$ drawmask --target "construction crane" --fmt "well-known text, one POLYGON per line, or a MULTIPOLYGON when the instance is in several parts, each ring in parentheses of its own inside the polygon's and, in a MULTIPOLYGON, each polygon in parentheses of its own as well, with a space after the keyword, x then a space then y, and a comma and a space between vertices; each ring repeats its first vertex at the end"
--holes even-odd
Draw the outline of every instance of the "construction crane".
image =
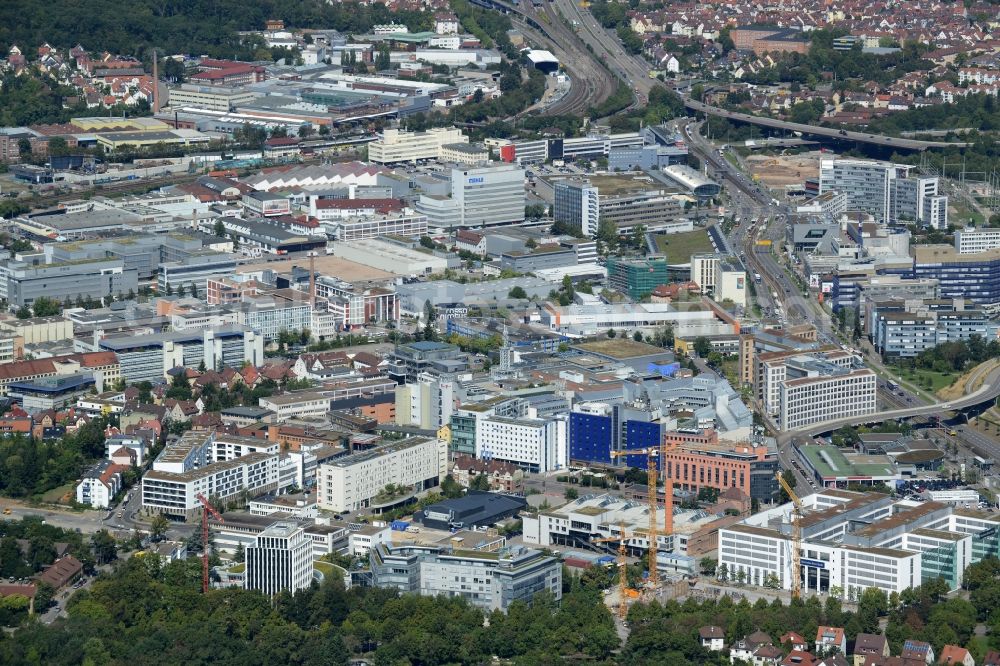
POLYGON ((618 543, 618 547, 617 551, 618 555, 617 564, 619 572, 619 603, 618 612, 620 619, 625 620, 627 614, 626 597, 629 596, 629 591, 627 579, 626 542, 625 525, 622 521, 619 525, 619 535, 616 537, 602 538, 593 540, 593 543, 618 543))
POLYGON ((658 578, 657 558, 658 544, 657 499, 658 474, 655 460, 660 453, 660 448, 652 447, 651 448, 629 449, 611 452, 612 459, 632 455, 647 455, 647 479, 649 511, 649 537, 648 562, 649 573, 648 584, 651 589, 656 589, 659 583, 658 578))
POLYGON ((226 522, 221 515, 200 492, 195 496, 203 506, 202 529, 202 546, 203 550, 202 561, 202 581, 203 593, 207 593, 209 585, 209 545, 208 520, 210 515, 222 523, 226 522))
POLYGON ((801 570, 800 566, 801 556, 801 530, 802 504, 801 500, 796 494, 791 486, 780 473, 775 474, 780 485, 789 496, 794 506, 792 518, 792 532, 791 567, 792 571, 791 580, 792 585, 791 594, 793 599, 799 598, 801 593, 801 570))

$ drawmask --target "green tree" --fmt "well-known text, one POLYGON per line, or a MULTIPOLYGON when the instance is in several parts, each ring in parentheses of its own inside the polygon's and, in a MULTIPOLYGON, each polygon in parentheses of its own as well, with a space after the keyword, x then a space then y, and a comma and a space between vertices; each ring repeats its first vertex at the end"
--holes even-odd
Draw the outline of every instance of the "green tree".
POLYGON ((92 535, 91 542, 95 558, 99 564, 106 564, 117 559, 117 544, 114 538, 105 528, 92 535))
POLYGON ((34 317, 44 317, 57 315, 62 311, 62 307, 60 303, 53 299, 44 296, 36 299, 33 304, 34 317))
POLYGON ((527 299, 528 297, 526 291, 520 286, 515 286, 510 290, 508 294, 508 298, 515 299, 527 299))
POLYGON ((577 488, 572 486, 567 486, 564 491, 564 498, 571 501, 575 500, 579 497, 579 493, 577 488))
POLYGON ((490 480, 488 475, 484 473, 475 476, 470 483, 470 490, 483 491, 490 491, 490 480))
POLYGON ((464 495, 464 490, 460 484, 453 478, 451 474, 446 475, 441 484, 441 490, 443 495, 447 498, 452 499, 460 497, 464 495))
POLYGON ((635 331, 633 335, 633 340, 636 342, 642 342, 643 340, 643 336, 641 332, 642 331, 635 331))
POLYGON ((170 524, 166 517, 161 514, 156 514, 152 519, 150 523, 150 537, 153 542, 158 542, 163 539, 169 528, 170 524))

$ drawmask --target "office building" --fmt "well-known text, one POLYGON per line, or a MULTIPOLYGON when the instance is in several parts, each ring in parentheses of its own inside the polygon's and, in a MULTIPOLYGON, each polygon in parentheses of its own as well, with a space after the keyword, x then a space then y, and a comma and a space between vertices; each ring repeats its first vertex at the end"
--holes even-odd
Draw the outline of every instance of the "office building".
POLYGON ((877 377, 873 371, 864 367, 859 357, 841 350, 822 350, 804 353, 797 350, 778 352, 766 352, 755 355, 757 367, 754 384, 757 395, 767 413, 774 417, 781 431, 836 419, 875 413, 877 377))
POLYGON ((142 507, 146 516, 161 513, 185 519, 196 519, 201 513, 202 505, 196 496, 214 497, 223 503, 243 493, 254 495, 280 491, 279 466, 279 444, 264 440, 196 431, 190 431, 179 440, 167 446, 154 461, 152 468, 142 478, 142 507))
POLYGON ((544 303, 540 312, 541 324, 552 330, 575 336, 589 336, 605 332, 610 329, 631 331, 637 329, 653 329, 672 324, 676 336, 684 338, 703 336, 707 337, 737 333, 740 324, 723 312, 706 303, 689 303, 682 310, 670 303, 640 303, 629 305, 591 304, 560 306, 544 303))
POLYGON ((177 109, 190 108, 217 111, 225 113, 234 110, 237 106, 251 102, 262 94, 242 87, 208 86, 185 83, 170 88, 169 93, 170 107, 177 109))
POLYGON ((947 197, 938 194, 938 178, 919 178, 910 176, 911 166, 876 161, 834 158, 821 160, 820 169, 820 195, 833 191, 847 196, 846 211, 872 214, 878 222, 909 221, 937 229, 947 228, 947 197))
POLYGON ((939 294, 942 299, 963 298, 979 304, 992 304, 1000 302, 1000 248, 976 253, 959 254, 953 246, 943 245, 917 245, 912 250, 913 257, 912 276, 918 279, 936 279, 939 286, 939 294))
POLYGON ((29 382, 45 378, 68 377, 87 373, 93 377, 96 390, 101 392, 117 382, 122 376, 120 362, 116 355, 107 351, 102 351, 36 359, 15 361, 4 364, 0 370, 0 396, 6 396, 10 385, 16 382, 29 382))
POLYGON ((557 419, 512 418, 497 416, 491 416, 477 422, 476 453, 477 458, 504 461, 515 465, 529 472, 543 473, 567 467, 566 448, 566 421, 557 419))
POLYGON ((337 512, 350 511, 367 508, 376 512, 405 504, 416 493, 436 486, 447 472, 447 442, 433 438, 414 437, 353 454, 319 465, 317 476, 318 501, 320 509, 337 512), (407 489, 403 495, 385 495, 384 490, 390 485, 407 489))
POLYGON ((449 423, 450 435, 450 450, 453 454, 469 456, 475 456, 478 450, 477 437, 480 429, 479 422, 493 416, 498 416, 517 419, 527 415, 527 401, 519 398, 506 396, 497 396, 483 401, 463 404, 457 407, 453 412, 449 423))
POLYGON ((439 376, 429 373, 421 373, 415 381, 402 384, 395 390, 395 412, 397 425, 417 427, 426 430, 436 430, 449 423, 454 408, 455 398, 455 381, 449 376, 439 376))
POLYGON ((260 407, 269 411, 273 414, 274 421, 279 423, 287 420, 323 416, 330 411, 330 399, 325 392, 307 391, 295 391, 261 398, 259 402, 260 407))
POLYGON ((622 176, 594 177, 589 180, 568 180, 555 182, 553 213, 555 221, 578 227, 587 236, 596 235, 600 221, 607 221, 614 224, 622 234, 630 233, 637 227, 644 227, 647 231, 667 229, 672 232, 690 231, 692 227, 689 222, 681 220, 684 210, 683 203, 677 198, 659 189, 651 189, 649 182, 622 176))
POLYGON ((772 502, 778 495, 778 483, 775 475, 780 471, 777 450, 760 444, 719 442, 716 430, 665 432, 664 439, 668 447, 664 460, 659 464, 664 476, 677 487, 697 493, 703 486, 723 491, 730 488, 737 488, 747 496, 762 502, 772 502))
POLYGON ((608 273, 608 283, 611 288, 627 295, 637 302, 661 285, 686 280, 688 275, 688 270, 686 266, 671 266, 666 259, 653 257, 640 260, 628 260, 610 256, 606 261, 608 273))
POLYGON ((1 274, 5 276, 6 298, 11 307, 31 306, 38 298, 44 297, 63 303, 92 299, 98 301, 111 297, 121 298, 130 292, 135 293, 138 288, 137 272, 133 269, 126 269, 122 259, 96 259, 62 263, 58 262, 35 264, 13 261, 8 261, 1 274))
POLYGON ((955 250, 960 254, 974 254, 1000 248, 1000 228, 992 227, 978 228, 970 227, 955 232, 954 243, 955 250))
MULTIPOLYGON (((618 537, 624 532, 629 552, 635 554, 648 551, 650 545, 648 505, 646 501, 638 501, 610 494, 589 494, 560 506, 531 513, 522 513, 523 539, 525 544, 540 547, 565 547, 595 549, 597 539, 618 537)), ((668 528, 663 510, 657 511, 656 520, 658 528, 657 549, 663 555, 670 554, 698 556, 715 552, 717 535, 720 524, 718 516, 701 511, 686 511, 678 508, 673 514, 672 525, 668 528)), ((667 569, 666 561, 660 560, 657 568, 662 571, 667 569)), ((722 519, 724 525, 735 521, 722 519)))
POLYGON ((472 605, 487 611, 499 610, 505 613, 515 601, 530 604, 535 594, 548 591, 557 602, 562 597, 562 569, 558 559, 530 549, 519 547, 494 551, 408 544, 394 545, 382 543, 369 550, 369 561, 373 585, 380 587, 393 587, 403 592, 434 596, 440 595, 464 598, 472 605))
POLYGON ((419 341, 397 345, 387 357, 388 363, 387 375, 401 384, 418 381, 422 373, 441 374, 459 372, 467 369, 466 354, 457 346, 449 343, 429 341, 419 341))
POLYGON ((387 164, 423 160, 440 159, 443 146, 457 144, 468 144, 469 139, 458 128, 432 128, 422 132, 412 132, 395 129, 387 129, 382 132, 377 140, 368 144, 368 156, 370 161, 381 164, 387 164))
POLYGON ((59 411, 76 403, 79 397, 95 388, 95 379, 93 374, 85 372, 71 374, 43 377, 32 379, 12 381, 6 385, 7 396, 30 414, 54 410, 59 411))
POLYGON ((877 411, 876 399, 877 375, 868 368, 847 369, 815 359, 804 360, 790 359, 786 362, 787 378, 779 386, 779 428, 786 431, 811 424, 851 417, 873 414, 877 411))
POLYGON ((441 252, 428 252, 414 243, 402 242, 385 238, 371 238, 337 243, 332 247, 335 256, 397 275, 410 276, 421 276, 442 273, 449 268, 456 268, 462 263, 457 255, 441 252))
POLYGON ((172 293, 181 289, 189 291, 193 288, 197 290, 203 290, 207 280, 212 277, 230 276, 236 271, 238 264, 236 255, 228 253, 221 253, 210 250, 204 250, 175 261, 164 261, 158 265, 156 291, 161 294, 172 293))
POLYGON ((910 301, 888 300, 872 303, 870 320, 866 320, 866 327, 876 351, 885 356, 914 357, 926 350, 943 343, 969 339, 975 335, 986 341, 996 339, 999 326, 981 309, 967 306, 961 299, 938 301, 910 301))
POLYGON ((525 195, 524 179, 526 174, 523 169, 514 165, 498 165, 494 166, 455 168, 451 170, 451 197, 460 210, 462 227, 481 227, 519 223, 524 221, 525 195))
POLYGON ((576 463, 623 464, 621 460, 613 460, 610 452, 649 447, 658 447, 663 438, 663 425, 657 422, 652 411, 615 403, 583 403, 575 406, 569 415, 568 428, 568 452, 569 460, 576 463))
POLYGON ((207 369, 238 368, 247 363, 256 366, 264 361, 263 338, 251 330, 237 327, 221 327, 216 330, 201 330, 163 333, 140 336, 107 337, 100 340, 99 349, 116 353, 121 367, 121 374, 130 384, 143 381, 162 382, 173 367, 197 368, 202 362, 207 369))
POLYGON ((313 542, 305 533, 305 528, 297 523, 281 521, 271 525, 257 535, 253 544, 245 549, 245 587, 272 596, 282 592, 294 593, 310 586, 313 576, 313 542))
POLYGON ((745 307, 747 303, 746 289, 747 276, 743 265, 733 258, 725 257, 716 262, 714 281, 712 292, 714 300, 721 303, 729 301, 740 307, 745 307))
POLYGON ((804 594, 838 592, 851 599, 872 586, 890 595, 942 577, 950 589, 959 589, 966 566, 997 554, 1000 543, 997 534, 1000 518, 998 514, 953 507, 943 503, 902 501, 881 493, 862 493, 836 489, 825 489, 802 498, 804 515, 801 519, 802 552, 797 573, 792 570, 792 503, 761 511, 719 531, 719 566, 725 565, 730 577, 737 576, 755 586, 776 582, 780 589, 790 590, 795 576, 804 594))
POLYGON ((400 236, 410 238, 416 238, 427 234, 427 216, 403 212, 396 214, 374 214, 369 216, 340 218, 324 222, 323 226, 334 239, 340 241, 348 241, 386 236, 400 236))

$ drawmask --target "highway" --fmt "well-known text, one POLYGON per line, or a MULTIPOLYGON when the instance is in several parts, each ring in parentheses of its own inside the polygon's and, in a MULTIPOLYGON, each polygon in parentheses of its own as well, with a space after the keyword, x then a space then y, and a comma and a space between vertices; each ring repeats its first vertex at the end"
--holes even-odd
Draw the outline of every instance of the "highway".
POLYGON ((685 106, 691 110, 728 119, 762 126, 790 131, 795 131, 815 136, 821 136, 910 150, 924 150, 930 148, 966 147, 972 144, 964 142, 929 141, 903 138, 889 137, 882 135, 820 127, 806 124, 796 123, 731 111, 699 102, 685 97, 685 106))

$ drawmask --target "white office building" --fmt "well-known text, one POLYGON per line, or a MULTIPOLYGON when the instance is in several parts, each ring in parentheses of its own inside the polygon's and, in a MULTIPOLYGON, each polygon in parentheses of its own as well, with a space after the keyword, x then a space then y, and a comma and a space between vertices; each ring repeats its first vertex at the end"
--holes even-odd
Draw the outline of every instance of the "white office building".
POLYGON ((779 426, 781 430, 789 430, 812 424, 845 418, 874 414, 877 410, 876 398, 877 376, 871 369, 863 368, 850 370, 822 368, 813 362, 809 363, 818 367, 803 368, 804 375, 783 382, 779 389, 779 426))
POLYGON ((433 128, 422 132, 413 132, 395 129, 386 129, 380 135, 379 139, 368 145, 368 154, 369 160, 376 163, 385 164, 435 159, 440 157, 443 146, 451 144, 468 143, 469 139, 458 128, 433 128))
POLYGON ((330 399, 324 392, 304 391, 297 391, 258 399, 259 405, 263 408, 274 412, 276 422, 281 422, 295 418, 321 417, 330 411, 330 399))
POLYGON ((730 301, 741 307, 746 307, 746 272, 742 265, 732 258, 723 258, 716 263, 713 291, 713 297, 717 302, 730 301))
POLYGON ((698 284, 703 292, 712 290, 715 286, 717 268, 721 257, 718 253, 697 253, 690 256, 690 280, 698 284))
POLYGON ((842 418, 871 414, 876 412, 876 391, 877 377, 873 371, 864 367, 860 358, 847 352, 836 350, 806 353, 790 352, 771 352, 758 355, 754 381, 757 394, 768 414, 774 417, 782 431, 842 418))
POLYGON ((566 422, 558 419, 545 420, 541 419, 521 418, 516 419, 498 416, 493 416, 477 421, 476 456, 482 459, 506 461, 530 472, 542 473, 565 467, 567 463, 566 456, 566 422))
POLYGON ((1000 228, 993 227, 985 228, 977 228, 972 227, 955 231, 954 244, 956 251, 960 254, 972 254, 991 250, 1000 247, 1000 228))
POLYGON ((801 522, 802 540, 798 573, 792 570, 792 522, 793 504, 789 503, 754 514, 739 523, 719 530, 719 565, 729 580, 743 580, 755 587, 776 581, 779 589, 792 590, 794 574, 804 595, 836 593, 852 599, 869 587, 896 593, 942 577, 951 589, 959 589, 966 566, 998 553, 1000 515, 952 506, 939 502, 898 501, 887 495, 873 492, 862 493, 836 489, 826 489, 802 499, 803 511, 801 522))
POLYGON ((356 453, 319 466, 317 474, 318 501, 320 509, 337 512, 352 511, 364 508, 387 508, 404 502, 416 493, 436 486, 447 472, 447 442, 434 438, 415 437, 395 442, 367 451, 356 453), (407 494, 389 496, 382 492, 390 485, 408 489, 407 494))
POLYGON ((276 522, 261 532, 256 538, 254 543, 245 550, 246 563, 245 578, 245 587, 272 596, 281 592, 294 592, 309 587, 312 580, 313 564, 313 548, 312 541, 305 533, 305 528, 294 522, 276 522))
POLYGON ((846 211, 870 213, 878 221, 911 221, 937 229, 947 228, 947 197, 939 194, 939 179, 935 177, 910 177, 911 166, 879 161, 835 158, 822 160, 820 167, 820 195, 830 192, 842 192, 847 198, 846 211))
POLYGON ((515 165, 505 164, 492 166, 453 168, 451 174, 451 197, 456 203, 461 212, 461 227, 484 227, 524 222, 525 202, 524 169, 515 165))

